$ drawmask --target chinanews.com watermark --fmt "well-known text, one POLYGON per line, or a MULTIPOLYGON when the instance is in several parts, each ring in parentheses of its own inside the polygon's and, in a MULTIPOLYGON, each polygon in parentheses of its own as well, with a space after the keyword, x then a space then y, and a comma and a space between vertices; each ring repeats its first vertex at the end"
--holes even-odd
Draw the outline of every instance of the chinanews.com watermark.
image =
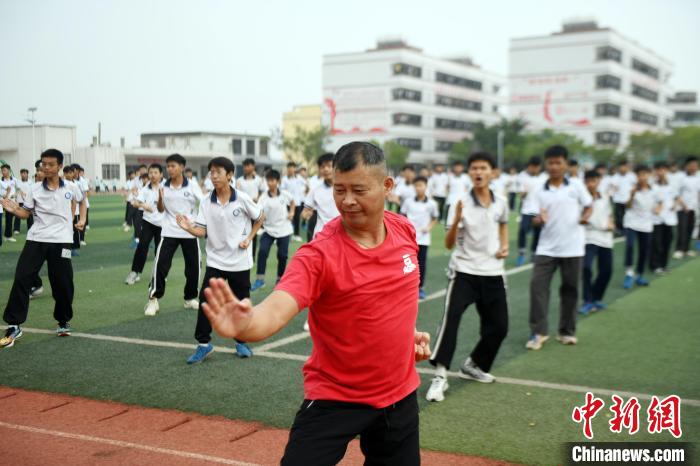
MULTIPOLYGON (((694 445, 687 442, 591 442, 595 437, 593 426, 594 418, 605 408, 605 401, 588 391, 585 396, 585 401, 582 405, 574 407, 571 416, 572 421, 581 425, 582 434, 588 441, 577 443, 573 442, 564 444, 565 464, 570 465, 582 464, 593 465, 649 463, 668 464, 695 464, 694 445)), ((676 395, 670 395, 661 399, 655 395, 651 397, 644 412, 641 404, 635 396, 625 400, 617 395, 612 395, 612 402, 609 408, 611 418, 606 425, 613 434, 627 434, 632 436, 643 430, 653 435, 667 433, 680 440, 683 436, 681 421, 681 399, 676 395)))

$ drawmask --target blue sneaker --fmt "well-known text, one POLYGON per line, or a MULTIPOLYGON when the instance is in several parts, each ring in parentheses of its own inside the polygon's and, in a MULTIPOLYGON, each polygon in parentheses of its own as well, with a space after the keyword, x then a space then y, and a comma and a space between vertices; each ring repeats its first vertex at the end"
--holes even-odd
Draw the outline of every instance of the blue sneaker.
POLYGON ((604 310, 609 306, 601 301, 594 301, 594 303, 593 304, 596 310, 604 310))
POLYGON ((200 363, 214 351, 214 346, 210 344, 205 345, 197 345, 195 353, 190 356, 187 360, 187 364, 191 364, 189 365, 200 363))
POLYGON ((595 307, 593 303, 591 302, 586 302, 580 307, 579 312, 582 315, 587 315, 591 312, 595 311, 595 307))
POLYGON ((424 290, 422 289, 423 288, 419 289, 419 299, 423 300, 424 299, 426 298, 426 294, 424 290))
POLYGON ((253 356, 253 352, 252 351, 248 346, 248 345, 244 343, 236 342, 236 355, 240 358, 249 358, 253 356))
POLYGON ((649 281, 644 278, 643 276, 639 276, 635 281, 636 285, 641 286, 647 286, 649 285, 649 281))
POLYGON ((257 278, 251 287, 251 291, 255 291, 265 286, 265 284, 264 280, 258 279, 257 278))
POLYGON ((634 282, 634 277, 630 275, 626 275, 624 279, 623 286, 624 289, 630 289, 632 286, 634 282))
POLYGON ((523 254, 519 254, 516 261, 516 266, 519 267, 524 265, 525 263, 525 255, 523 254))

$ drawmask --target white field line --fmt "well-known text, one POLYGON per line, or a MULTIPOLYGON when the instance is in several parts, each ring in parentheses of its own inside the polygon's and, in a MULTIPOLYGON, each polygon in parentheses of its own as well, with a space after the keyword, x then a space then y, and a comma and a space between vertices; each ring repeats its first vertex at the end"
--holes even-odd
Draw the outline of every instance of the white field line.
MULTIPOLYGON (((616 394, 628 397, 635 396, 639 399, 649 400, 653 395, 627 392, 601 388, 596 388, 577 385, 563 384, 532 380, 503 377, 497 377, 499 383, 580 393, 592 392, 598 394, 609 395, 616 394)), ((195 345, 183 343, 142 339, 75 332, 72 337, 139 345, 184 349, 192 350, 195 345)), ((254 355, 269 358, 305 362, 309 356, 270 351, 264 351, 254 348, 254 355)), ((23 328, 23 332, 41 334, 54 334, 52 330, 29 328, 23 328)), ((686 406, 700 407, 700 400, 686 398, 681 401, 686 406)), ((436 371, 428 368, 421 367, 417 369, 419 373, 431 375, 436 371)), ((234 349, 223 347, 215 347, 215 351, 226 353, 235 353, 234 349)), ((455 377, 460 375, 456 372, 449 372, 448 376, 455 377)))
POLYGON ((182 458, 205 461, 221 464, 240 466, 260 466, 256 464, 238 461, 225 458, 165 448, 158 447, 142 444, 116 440, 105 438, 72 433, 46 429, 9 423, 0 421, 0 427, 26 432, 76 440, 86 441, 118 447, 128 448, 161 454, 176 456, 182 458))

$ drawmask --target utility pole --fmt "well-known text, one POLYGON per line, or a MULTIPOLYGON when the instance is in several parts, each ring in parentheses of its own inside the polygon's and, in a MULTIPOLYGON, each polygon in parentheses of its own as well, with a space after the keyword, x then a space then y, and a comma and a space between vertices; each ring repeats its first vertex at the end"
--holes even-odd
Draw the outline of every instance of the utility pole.
POLYGON ((37 111, 37 107, 31 107, 27 109, 31 114, 30 118, 25 121, 27 121, 32 124, 32 160, 36 160, 37 157, 35 143, 35 126, 36 122, 35 113, 37 111))

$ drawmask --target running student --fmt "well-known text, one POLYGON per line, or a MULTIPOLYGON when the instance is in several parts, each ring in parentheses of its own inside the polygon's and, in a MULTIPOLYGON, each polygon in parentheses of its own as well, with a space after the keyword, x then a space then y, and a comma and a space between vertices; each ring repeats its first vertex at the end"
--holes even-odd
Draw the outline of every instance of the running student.
POLYGON ((184 308, 198 309, 197 290, 201 263, 201 257, 198 240, 193 235, 179 227, 177 221, 177 216, 182 215, 194 218, 197 212, 197 205, 202 197, 201 191, 197 184, 188 180, 184 175, 186 159, 179 154, 173 154, 166 158, 166 165, 169 177, 168 181, 160 188, 157 203, 157 208, 159 212, 163 213, 161 239, 157 249, 153 272, 149 288, 149 300, 144 310, 146 316, 155 316, 159 309, 159 299, 164 295, 167 276, 172 263, 173 256, 178 247, 181 248, 185 264, 184 308))
MULTIPOLYGON (((207 198, 202 200, 197 217, 194 223, 185 215, 177 215, 178 225, 190 234, 199 237, 206 237, 206 246, 207 260, 205 276, 200 289, 199 304, 195 337, 198 343, 195 353, 188 358, 187 364, 195 364, 201 362, 214 350, 210 342, 212 329, 210 322, 201 308, 208 299, 205 291, 214 277, 225 280, 232 291, 242 299, 250 296, 250 270, 253 263, 250 243, 262 224, 263 216, 260 209, 247 194, 231 187, 235 168, 232 161, 224 157, 216 157, 209 162, 208 167, 214 189, 207 198)), ((239 339, 236 343, 237 356, 244 358, 251 357, 253 353, 244 341, 239 339)))
POLYGON ((615 228, 609 196, 600 190, 601 176, 597 170, 589 170, 584 175, 586 188, 592 199, 592 212, 585 227, 585 253, 583 269, 583 304, 579 310, 581 314, 586 315, 591 312, 608 308, 603 302, 603 298, 611 277, 613 268, 613 232, 615 228), (593 276, 593 264, 597 259, 597 274, 594 281, 593 276))
POLYGON ((566 178, 568 151, 564 146, 555 145, 547 149, 545 156, 545 165, 548 177, 543 187, 534 196, 533 209, 540 214, 533 221, 542 228, 534 260, 534 266, 530 286, 530 315, 529 319, 531 336, 526 345, 527 349, 538 350, 548 338, 548 312, 551 281, 556 269, 560 269, 561 283, 559 290, 560 300, 560 315, 557 341, 566 345, 573 345, 578 342, 575 336, 578 292, 582 259, 585 254, 585 234, 583 225, 587 223, 592 211, 592 198, 580 180, 566 178))
POLYGON ((407 217, 416 231, 416 240, 419 248, 418 257, 420 275, 419 292, 419 299, 425 299, 426 295, 423 288, 427 271, 427 266, 428 248, 431 242, 431 231, 437 223, 439 219, 439 208, 437 202, 428 198, 426 193, 428 182, 427 178, 423 177, 418 177, 413 182, 415 192, 414 196, 404 200, 401 206, 401 213, 407 217))
POLYGON ((138 209, 143 211, 143 215, 138 244, 133 257, 131 269, 125 280, 125 284, 132 285, 139 281, 146 262, 151 241, 154 242, 156 250, 160 243, 162 226, 163 213, 159 212, 157 206, 163 175, 163 170, 161 164, 151 164, 148 169, 148 174, 149 184, 140 190, 137 196, 132 202, 133 206, 138 209))
POLYGON ((480 318, 480 338, 469 356, 460 368, 459 377, 484 383, 492 383, 495 379, 489 372, 502 342, 506 336, 508 328, 508 310, 504 274, 504 260, 508 255, 508 207, 506 198, 497 195, 488 187, 495 163, 492 155, 483 152, 470 155, 467 165, 473 188, 453 205, 448 215, 448 230, 444 242, 448 249, 455 248, 450 259, 448 274, 449 279, 443 317, 438 329, 434 349, 429 362, 437 369, 426 397, 428 401, 442 401, 448 385, 446 376, 454 355, 461 317, 469 305, 475 304, 480 318))
POLYGON ((80 204, 79 219, 75 226, 79 231, 84 227, 86 211, 81 192, 76 185, 62 180, 59 176, 63 161, 63 154, 55 149, 49 149, 41 154, 42 168, 45 178, 43 182, 32 185, 26 196, 24 206, 20 207, 13 201, 6 199, 1 200, 3 208, 24 220, 34 214, 34 224, 27 234, 27 239, 18 260, 14 280, 3 318, 9 326, 0 342, 0 347, 12 347, 16 339, 22 336, 21 326, 27 319, 31 287, 35 284, 41 267, 47 261, 49 278, 55 303, 53 316, 58 323, 57 336, 69 336, 71 331, 69 323, 73 316, 73 303, 74 288, 70 249, 73 235, 73 210, 76 202, 80 204))
POLYGON ((418 407, 416 390, 420 382, 414 363, 429 357, 429 335, 416 331, 419 274, 417 265, 415 231, 406 218, 384 210, 384 201, 393 188, 393 179, 388 176, 382 150, 368 143, 354 142, 340 148, 333 161, 333 196, 341 215, 328 223, 312 242, 302 246, 293 258, 282 280, 268 297, 254 307, 248 299, 239 300, 223 280, 213 280, 205 293, 207 301, 203 308, 216 331, 224 337, 234 337, 249 341, 260 341, 278 332, 304 308, 310 307, 309 317, 313 350, 303 370, 305 398, 296 416, 281 465, 337 464, 345 454, 348 443, 358 435, 367 464, 416 465, 420 464, 418 407))
POLYGON ((661 274, 667 271, 668 260, 673 237, 673 227, 677 225, 677 221, 676 208, 678 201, 679 194, 675 184, 671 183, 668 177, 668 163, 661 161, 654 164, 655 178, 655 187, 662 205, 660 212, 653 217, 653 224, 652 241, 650 257, 650 270, 657 274, 661 274))
POLYGON ((660 214, 662 207, 662 200, 658 191, 650 185, 649 180, 651 173, 649 168, 644 165, 639 165, 635 169, 637 183, 632 188, 627 202, 623 219, 623 225, 626 239, 625 258, 626 272, 622 288, 629 289, 635 284, 639 286, 649 286, 649 281, 643 277, 649 258, 649 253, 651 246, 651 236, 653 229, 653 216, 660 214), (634 259, 634 247, 637 242, 637 266, 633 269, 634 259))
POLYGON ((277 242, 277 279, 275 283, 279 282, 286 268, 289 246, 293 230, 292 222, 296 205, 292 196, 289 192, 280 190, 280 173, 276 170, 270 170, 266 175, 268 190, 261 195, 258 206, 264 214, 264 220, 263 225, 264 231, 261 237, 257 266, 257 277, 250 291, 255 291, 265 286, 265 274, 268 256, 273 243, 277 242))

